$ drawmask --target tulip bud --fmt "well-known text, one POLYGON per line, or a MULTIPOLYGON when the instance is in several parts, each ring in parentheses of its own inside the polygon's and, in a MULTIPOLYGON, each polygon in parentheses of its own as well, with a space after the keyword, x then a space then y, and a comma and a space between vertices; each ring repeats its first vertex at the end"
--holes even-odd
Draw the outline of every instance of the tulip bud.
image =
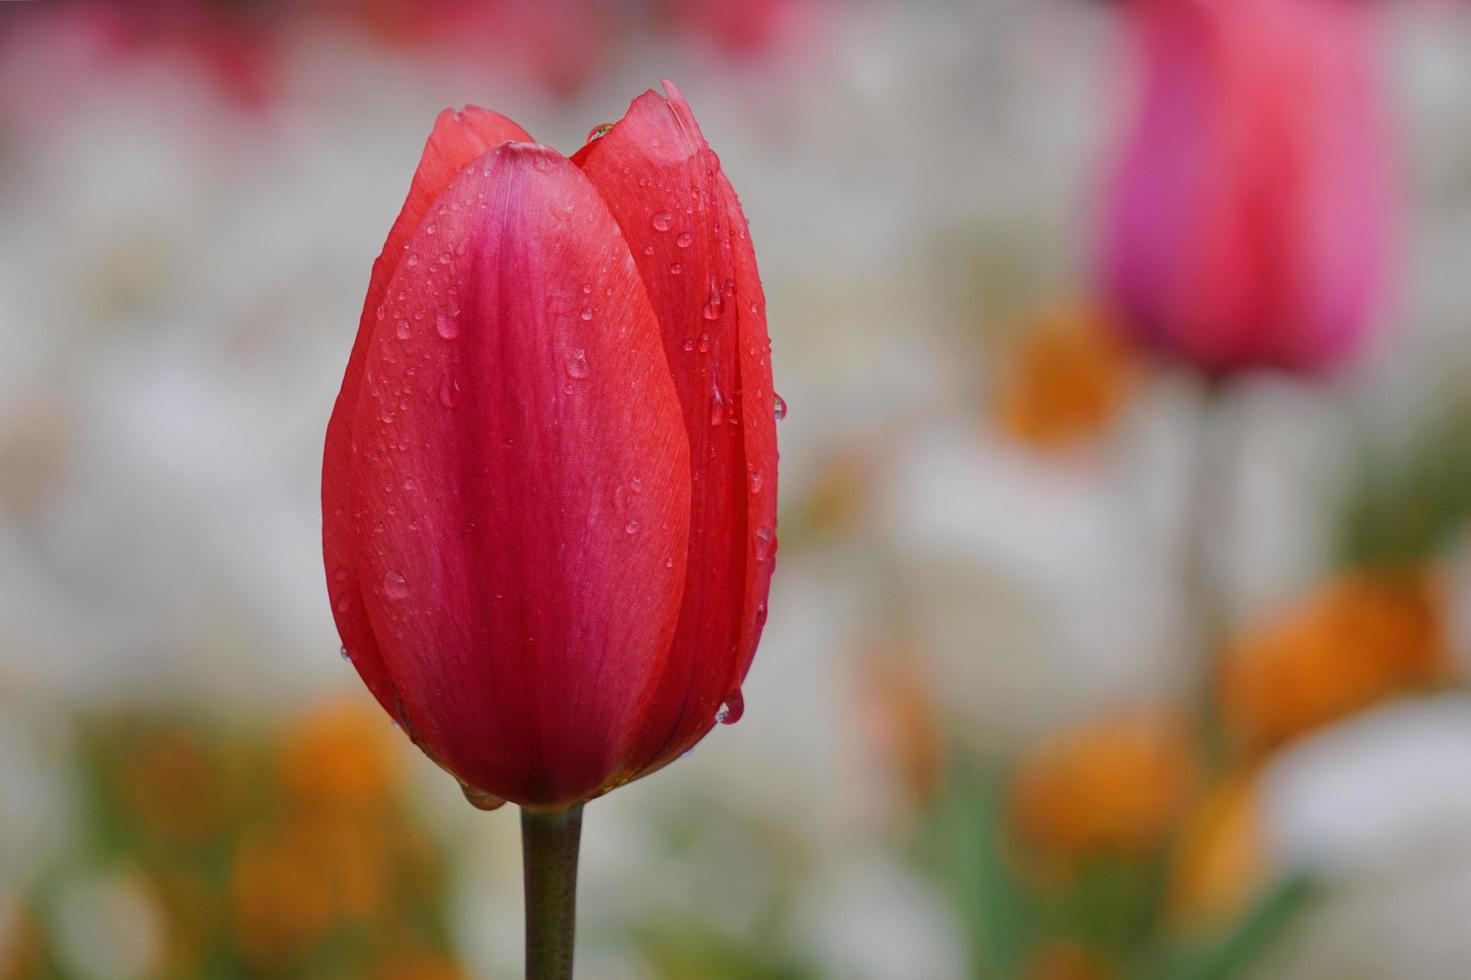
POLYGON ((1387 275, 1391 217, 1389 139, 1372 62, 1372 21, 1368 5, 1332 0, 1134 0, 1124 5, 1139 62, 1141 101, 1108 191, 1103 262, 1105 285, 1139 339, 1214 376, 1257 367, 1309 373, 1335 366, 1358 348, 1379 303, 1387 275))
POLYGON ((601 127, 571 160, 539 144, 508 119, 473 107, 440 115, 372 276, 361 321, 327 434, 323 471, 324 555, 333 611, 346 652, 375 697, 426 754, 456 777, 481 806, 500 798, 536 809, 563 809, 658 768, 740 713, 740 688, 762 630, 775 547, 776 441, 765 305, 742 208, 681 95, 666 82, 666 94, 644 93, 612 128, 601 127))

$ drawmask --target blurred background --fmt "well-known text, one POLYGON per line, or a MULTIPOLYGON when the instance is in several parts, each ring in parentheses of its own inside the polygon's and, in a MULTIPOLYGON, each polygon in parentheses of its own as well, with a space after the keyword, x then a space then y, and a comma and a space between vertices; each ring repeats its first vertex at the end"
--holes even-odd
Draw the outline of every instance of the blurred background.
POLYGON ((781 552, 765 639, 745 688, 746 713, 676 765, 590 806, 583 842, 579 977, 888 980, 1159 977, 1462 978, 1471 967, 1471 690, 1471 383, 1471 11, 1451 3, 1243 0, 1233 20, 1216 0, 1116 4, 1078 0, 364 0, 0 1, 0 979, 258 977, 441 980, 518 977, 522 922, 515 813, 481 814, 393 728, 339 653, 320 562, 319 453, 369 275, 437 110, 470 102, 503 111, 564 153, 664 76, 681 86, 744 200, 767 289, 782 421, 781 552))

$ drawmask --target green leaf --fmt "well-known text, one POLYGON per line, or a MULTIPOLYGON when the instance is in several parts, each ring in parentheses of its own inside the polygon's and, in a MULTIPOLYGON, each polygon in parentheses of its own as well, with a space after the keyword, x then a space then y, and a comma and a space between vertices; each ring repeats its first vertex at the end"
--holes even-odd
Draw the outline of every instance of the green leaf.
POLYGON ((973 975, 985 977, 1017 977, 1032 937, 1035 921, 1027 894, 1011 870, 1006 860, 1005 777, 1000 770, 957 757, 942 795, 919 843, 920 856, 951 898, 959 923, 971 940, 973 975))

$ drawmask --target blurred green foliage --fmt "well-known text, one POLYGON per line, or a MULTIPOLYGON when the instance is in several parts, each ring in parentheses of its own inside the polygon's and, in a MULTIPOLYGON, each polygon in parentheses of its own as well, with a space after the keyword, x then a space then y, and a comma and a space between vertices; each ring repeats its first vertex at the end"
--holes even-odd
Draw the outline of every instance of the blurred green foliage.
POLYGON ((1471 513, 1471 395, 1459 395, 1429 417, 1409 440, 1389 447, 1365 446, 1338 520, 1336 557, 1346 565, 1381 565, 1409 563, 1432 557, 1446 548, 1471 513))

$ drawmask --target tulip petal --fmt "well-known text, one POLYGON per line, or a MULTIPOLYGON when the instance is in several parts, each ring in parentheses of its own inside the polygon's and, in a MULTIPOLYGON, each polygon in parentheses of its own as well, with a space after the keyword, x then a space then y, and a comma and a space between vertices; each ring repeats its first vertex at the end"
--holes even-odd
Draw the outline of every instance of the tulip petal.
POLYGON ((351 473, 364 513, 354 544, 365 607, 416 743, 463 782, 514 802, 547 807, 568 805, 604 789, 630 744, 665 669, 684 586, 690 507, 689 445, 654 314, 623 237, 595 188, 569 161, 543 146, 509 142, 482 156, 450 183, 412 237, 387 290, 387 321, 372 335, 354 417, 351 473))
POLYGON ((739 204, 683 97, 666 81, 667 96, 650 91, 635 100, 622 120, 590 142, 573 158, 597 187, 623 230, 659 321, 690 444, 692 507, 688 570, 683 607, 661 693, 653 699, 641 739, 623 772, 625 779, 653 770, 684 752, 710 730, 722 703, 737 694, 761 629, 774 547, 776 462, 772 392, 762 294, 753 251, 739 204))
POLYGON ((323 547, 334 617, 346 651, 377 701, 397 719, 399 714, 395 694, 365 613, 352 560, 353 515, 347 485, 351 416, 358 400, 364 357, 369 340, 380 321, 377 312, 408 239, 433 201, 464 166, 494 146, 508 140, 530 141, 530 137, 515 123, 489 110, 468 105, 463 111, 442 111, 427 141, 404 204, 373 267, 366 301, 339 395, 327 428, 323 470, 323 547))

